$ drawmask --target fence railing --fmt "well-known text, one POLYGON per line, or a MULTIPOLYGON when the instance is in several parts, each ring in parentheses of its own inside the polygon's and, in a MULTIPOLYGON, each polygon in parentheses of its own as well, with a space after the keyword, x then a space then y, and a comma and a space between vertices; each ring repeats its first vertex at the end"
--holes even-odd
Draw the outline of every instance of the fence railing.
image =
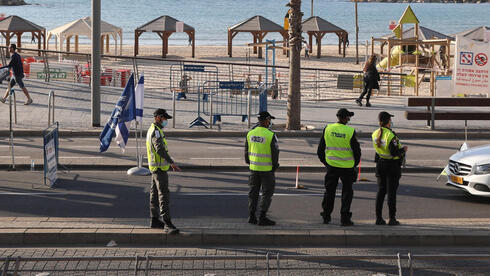
MULTIPOLYGON (((279 98, 284 98, 287 93, 289 77, 289 66, 274 66, 262 64, 250 64, 212 61, 184 60, 176 60, 148 57, 142 57, 102 55, 101 66, 101 86, 124 87, 132 71, 145 74, 145 89, 151 89, 165 93, 169 96, 173 91, 185 89, 191 92, 197 89, 198 85, 204 81, 238 81, 263 83, 266 79, 271 81, 265 84, 268 89, 277 89, 279 98), (198 74, 182 89, 182 79, 184 74, 197 72, 191 68, 195 65, 208 68, 216 68, 212 71, 206 70, 207 74, 198 74), (186 68, 192 69, 186 72, 186 68), (264 70, 267 68, 275 70, 264 70)), ((36 79, 48 82, 65 82, 83 84, 89 86, 91 77, 90 66, 90 54, 47 50, 27 49, 22 47, 21 52, 24 63, 24 72, 27 79, 36 79)), ((320 100, 340 98, 351 98, 360 92, 360 84, 349 89, 339 88, 337 84, 340 75, 349 75, 353 77, 362 73, 361 71, 318 68, 301 68, 301 97, 308 100, 320 100)), ((394 73, 381 73, 381 84, 380 93, 388 95, 413 95, 412 89, 403 89, 402 74, 394 73)), ((7 50, 6 46, 0 46, 1 56, 5 56, 7 50)))
POLYGON ((446 254, 420 255, 413 254, 371 255, 316 255, 284 254, 268 252, 263 254, 236 255, 174 256, 115 256, 71 257, 32 257, 12 256, 0 258, 0 268, 1 276, 45 272, 58 274, 63 273, 92 274, 96 272, 122 272, 135 275, 148 275, 152 273, 173 273, 177 272, 200 273, 237 273, 255 272, 266 275, 279 275, 283 272, 306 273, 315 271, 325 273, 336 270, 389 272, 400 275, 414 275, 440 271, 448 272, 461 271, 469 273, 474 272, 488 272, 490 268, 490 254, 466 254, 450 255, 446 254), (470 266, 467 262, 474 262, 470 266))

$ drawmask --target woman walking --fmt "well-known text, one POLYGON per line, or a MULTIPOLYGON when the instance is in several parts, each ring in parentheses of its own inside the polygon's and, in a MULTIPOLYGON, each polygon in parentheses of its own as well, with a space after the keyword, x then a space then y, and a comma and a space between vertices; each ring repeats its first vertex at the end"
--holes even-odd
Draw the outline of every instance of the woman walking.
POLYGON ((362 99, 366 94, 366 102, 365 106, 370 107, 371 105, 369 101, 372 93, 372 89, 379 89, 379 85, 378 82, 380 78, 379 74, 376 68, 376 56, 374 54, 370 56, 363 69, 364 75, 363 79, 364 81, 364 85, 363 90, 358 99, 356 99, 356 103, 360 106, 362 106, 362 99))
POLYGON ((395 132, 391 130, 392 124, 391 117, 394 116, 384 111, 378 114, 380 128, 373 132, 372 135, 373 145, 376 152, 375 158, 376 166, 376 173, 378 188, 376 199, 376 225, 385 225, 386 223, 382 216, 382 211, 385 195, 388 194, 389 221, 388 225, 397 225, 401 224, 396 219, 396 195, 399 184, 399 180, 401 176, 401 168, 403 160, 407 151, 407 146, 402 146, 395 132))

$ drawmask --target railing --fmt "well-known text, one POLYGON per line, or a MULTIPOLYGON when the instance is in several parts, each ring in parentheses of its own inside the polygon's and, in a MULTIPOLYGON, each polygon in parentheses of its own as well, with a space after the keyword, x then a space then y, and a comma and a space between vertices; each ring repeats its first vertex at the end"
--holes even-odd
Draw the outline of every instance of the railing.
POLYGON ((170 273, 180 272, 197 273, 201 275, 214 272, 235 274, 240 273, 255 272, 266 275, 274 274, 279 276, 281 272, 293 272, 299 274, 318 272, 324 273, 337 270, 364 271, 376 271, 391 272, 400 275, 410 275, 434 273, 438 270, 448 271, 481 272, 488 272, 490 268, 490 254, 432 255, 416 255, 409 253, 405 255, 399 253, 391 255, 312 255, 284 254, 268 252, 264 254, 244 255, 188 256, 131 256, 57 257, 31 257, 13 256, 0 258, 1 264, 0 268, 1 276, 12 275, 19 275, 19 273, 36 273, 40 272, 59 273, 93 274, 95 272, 122 272, 135 275, 148 275, 152 273, 170 273), (418 267, 414 266, 416 261, 422 263, 418 267), (451 264, 443 263, 436 264, 437 261, 449 262, 451 264), (463 260, 466 264, 454 265, 463 260), (466 262, 476 262, 477 264, 470 265, 466 262))
POLYGON ((52 90, 49 92, 48 99, 48 127, 55 123, 55 97, 54 90, 52 90))

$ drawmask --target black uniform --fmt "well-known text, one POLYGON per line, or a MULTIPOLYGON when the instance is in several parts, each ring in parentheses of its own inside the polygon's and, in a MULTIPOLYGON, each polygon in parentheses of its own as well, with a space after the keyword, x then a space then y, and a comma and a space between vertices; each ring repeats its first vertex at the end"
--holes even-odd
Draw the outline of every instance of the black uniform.
POLYGON ((325 191, 322 203, 323 212, 321 213, 325 223, 329 223, 331 213, 334 207, 335 196, 339 178, 342 180, 341 221, 345 221, 350 220, 352 213, 350 212, 350 208, 353 196, 353 190, 352 186, 355 181, 357 175, 355 169, 353 169, 360 163, 361 151, 359 143, 357 140, 355 130, 350 141, 350 145, 353 151, 354 159, 354 168, 342 168, 335 167, 331 166, 326 162, 325 155, 326 144, 324 136, 325 134, 326 128, 325 128, 317 149, 317 155, 320 161, 326 166, 327 170, 324 181, 325 191))
POLYGON ((376 173, 378 188, 376 199, 376 215, 377 219, 382 219, 382 211, 385 195, 388 194, 388 200, 389 216, 390 220, 396 220, 396 195, 399 184, 399 180, 401 177, 401 168, 405 154, 405 150, 399 147, 399 140, 395 132, 392 131, 395 136, 390 142, 388 146, 391 155, 395 157, 400 157, 400 159, 386 159, 382 158, 376 153, 375 157, 376 167, 376 173))

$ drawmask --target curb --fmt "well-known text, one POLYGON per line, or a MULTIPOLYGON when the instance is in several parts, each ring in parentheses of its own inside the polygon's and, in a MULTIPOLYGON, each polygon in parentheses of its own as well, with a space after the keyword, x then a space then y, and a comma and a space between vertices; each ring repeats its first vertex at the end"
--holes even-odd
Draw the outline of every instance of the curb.
MULTIPOLYGON (((454 130, 434 131, 429 130, 425 131, 416 131, 412 132, 408 131, 398 131, 397 134, 404 139, 464 139, 465 137, 464 131, 459 129, 454 130)), ((230 137, 245 137, 248 131, 200 131, 168 130, 165 133, 167 137, 199 138, 230 137)), ((302 138, 313 137, 318 138, 322 135, 322 130, 314 130, 310 131, 276 131, 276 133, 279 137, 288 138, 302 138)), ((99 137, 102 130, 87 130, 81 131, 59 130, 60 137, 99 137)), ((40 130, 14 130, 14 137, 42 137, 44 131, 40 130)), ((490 139, 490 130, 482 130, 478 131, 473 131, 466 133, 470 140, 479 139, 490 139)), ((371 138, 371 132, 356 131, 358 138, 371 138)), ((1 129, 0 134, 2 136, 8 137, 10 134, 9 130, 1 129)), ((134 137, 134 132, 130 132, 130 137, 134 137)))
POLYGON ((317 230, 265 230, 248 233, 237 231, 198 230, 185 231, 177 235, 162 234, 162 230, 148 229, 108 229, 100 228, 98 229, 1 229, 0 234, 0 244, 9 245, 85 245, 89 244, 104 245, 113 239, 119 245, 160 245, 183 246, 228 246, 232 245, 283 246, 397 246, 490 246, 490 236, 484 231, 474 232, 470 234, 465 231, 450 231, 446 233, 439 231, 425 231, 409 230, 396 231, 392 230, 363 232, 348 228, 352 230, 333 230, 329 233, 320 233, 329 231, 317 230))
MULTIPOLYGON (((125 171, 136 166, 133 165, 104 165, 82 164, 75 165, 73 164, 67 165, 59 164, 59 168, 64 170, 85 171, 125 171)), ((212 166, 214 165, 204 166, 192 165, 188 166, 184 165, 178 166, 184 171, 223 171, 244 172, 248 172, 249 168, 245 166, 230 166, 222 165, 212 166)), ((440 173, 444 168, 436 167, 415 167, 411 168, 403 168, 401 173, 440 173)), ((322 166, 300 166, 300 172, 324 172, 327 170, 322 166)), ((283 166, 278 169, 277 172, 297 172, 297 166, 283 166)), ((20 165, 16 165, 15 171, 26 171, 30 170, 30 165, 26 164, 22 164, 20 165)), ((375 167, 362 167, 362 173, 375 173, 375 167)), ((0 170, 9 171, 13 171, 9 164, 0 164, 0 170)), ((43 170, 43 166, 37 165, 35 169, 39 171, 43 170)))

